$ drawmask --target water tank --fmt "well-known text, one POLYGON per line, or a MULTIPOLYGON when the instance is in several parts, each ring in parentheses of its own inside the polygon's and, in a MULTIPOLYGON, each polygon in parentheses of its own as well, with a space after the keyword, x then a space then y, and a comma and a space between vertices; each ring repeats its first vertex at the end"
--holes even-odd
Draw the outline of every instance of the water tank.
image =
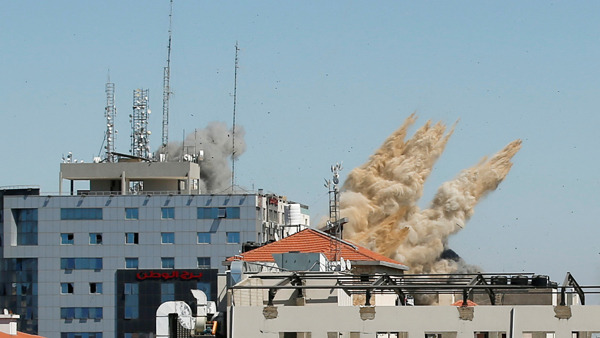
POLYGON ((298 225, 303 224, 301 211, 300 204, 294 203, 295 204, 290 204, 286 206, 285 207, 285 224, 288 225, 298 225))
POLYGON ((491 284, 494 285, 507 285, 508 283, 508 278, 505 276, 492 276, 491 279, 491 284))
POLYGON ((511 285, 527 285, 528 283, 528 277, 524 276, 511 276, 511 285))
POLYGON ((531 282, 532 286, 536 287, 545 288, 549 286, 549 276, 543 275, 532 276, 532 280, 531 282))

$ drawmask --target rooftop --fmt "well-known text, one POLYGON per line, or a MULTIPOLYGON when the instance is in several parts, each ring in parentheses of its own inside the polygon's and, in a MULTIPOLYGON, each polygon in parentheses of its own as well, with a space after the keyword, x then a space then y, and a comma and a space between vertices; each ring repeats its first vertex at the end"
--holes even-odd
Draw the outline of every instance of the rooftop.
POLYGON ((305 229, 281 240, 268 244, 256 249, 248 251, 239 255, 228 258, 227 261, 241 260, 249 262, 275 262, 273 254, 293 252, 306 253, 321 253, 330 261, 339 260, 340 257, 336 257, 338 253, 343 259, 355 262, 362 262, 366 261, 375 262, 382 262, 390 264, 404 270, 409 268, 401 263, 380 254, 376 253, 358 245, 348 242, 314 229, 305 229))

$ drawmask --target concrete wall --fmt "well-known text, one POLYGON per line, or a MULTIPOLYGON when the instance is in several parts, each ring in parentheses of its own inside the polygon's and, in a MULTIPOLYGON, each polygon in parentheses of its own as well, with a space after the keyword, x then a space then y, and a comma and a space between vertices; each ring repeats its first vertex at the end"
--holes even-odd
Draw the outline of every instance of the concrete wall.
MULTIPOLYGON (((423 338, 426 333, 456 333, 456 337, 474 338, 474 332, 504 332, 509 337, 523 337, 523 333, 532 332, 553 332, 555 337, 571 338, 573 332, 600 332, 600 306, 570 306, 571 316, 568 320, 555 318, 554 306, 477 306, 463 310, 457 307, 447 306, 394 307, 390 306, 368 307, 323 305, 319 307, 311 306, 279 306, 275 307, 235 306, 232 311, 233 321, 231 338, 244 337, 280 337, 281 332, 311 332, 311 338, 328 338, 327 332, 336 332, 348 334, 352 332, 361 337, 374 337, 381 332, 406 332, 408 337, 423 338), (472 312, 472 319, 461 319, 460 311, 472 312)), ((471 317, 467 314, 463 314, 463 318, 471 317)))

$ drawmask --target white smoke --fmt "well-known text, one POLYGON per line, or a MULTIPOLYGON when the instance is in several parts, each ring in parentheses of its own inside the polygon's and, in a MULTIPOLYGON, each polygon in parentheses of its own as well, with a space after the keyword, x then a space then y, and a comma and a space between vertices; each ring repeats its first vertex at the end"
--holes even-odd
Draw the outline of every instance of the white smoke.
POLYGON ((240 126, 236 126, 235 135, 235 149, 233 141, 234 137, 232 129, 228 129, 226 124, 222 122, 210 122, 206 128, 195 130, 187 135, 184 142, 169 142, 165 149, 161 148, 159 152, 166 152, 168 161, 181 161, 184 155, 196 155, 202 150, 204 154, 204 159, 200 163, 200 187, 201 191, 211 193, 217 193, 223 191, 231 186, 231 174, 230 160, 239 158, 246 151, 246 144, 244 140, 245 133, 244 128, 240 126))
POLYGON ((442 255, 448 249, 448 237, 462 229, 473 214, 475 205, 488 193, 494 190, 507 175, 512 165, 511 160, 521 147, 521 140, 515 140, 489 159, 484 158, 474 167, 464 170, 454 179, 443 184, 438 190, 428 209, 421 210, 416 204, 422 195, 424 184, 436 161, 442 153, 455 127, 446 133, 446 127, 441 123, 428 122, 416 131, 410 139, 406 140, 407 129, 417 121, 414 114, 407 118, 403 125, 387 139, 378 151, 363 165, 350 172, 340 194, 340 215, 349 219, 344 229, 344 238, 408 265, 411 273, 439 273, 472 272, 478 268, 466 264, 460 257, 447 258, 442 255))

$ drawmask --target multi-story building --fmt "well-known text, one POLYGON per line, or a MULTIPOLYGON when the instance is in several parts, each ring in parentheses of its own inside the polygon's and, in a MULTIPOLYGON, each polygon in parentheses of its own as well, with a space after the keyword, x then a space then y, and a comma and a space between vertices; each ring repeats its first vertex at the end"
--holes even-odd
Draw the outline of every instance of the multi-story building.
POLYGON ((225 270, 222 261, 241 252, 244 243, 254 245, 281 238, 309 225, 308 208, 275 194, 253 193, 201 194, 198 188, 200 165, 193 162, 173 162, 124 161, 111 163, 62 163, 61 168, 61 192, 57 195, 43 195, 37 187, 6 188, 0 191, 0 308, 7 308, 21 316, 19 326, 22 331, 52 338, 143 337, 154 331, 155 311, 161 303, 171 300, 193 301, 190 289, 203 289, 212 300, 217 299, 216 275, 225 270), (73 181, 89 180, 89 190, 75 192, 73 181), (62 195, 63 180, 71 180, 70 194, 62 195))

